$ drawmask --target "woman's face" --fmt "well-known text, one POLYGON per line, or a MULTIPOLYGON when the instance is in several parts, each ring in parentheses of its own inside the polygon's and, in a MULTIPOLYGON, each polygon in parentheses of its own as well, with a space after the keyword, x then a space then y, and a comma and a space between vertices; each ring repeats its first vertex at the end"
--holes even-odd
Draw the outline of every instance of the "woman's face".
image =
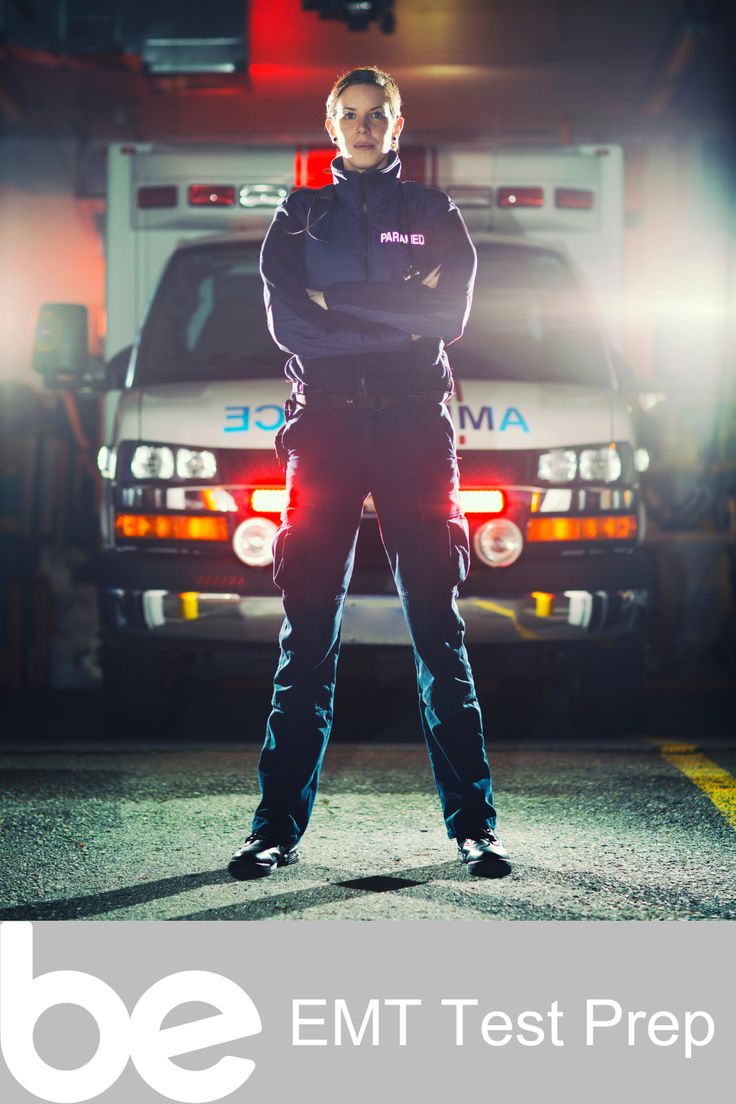
POLYGON ((346 169, 360 172, 383 167, 391 149, 393 140, 401 133, 404 121, 401 116, 393 116, 384 90, 374 85, 366 84, 352 84, 338 98, 334 117, 326 119, 325 125, 331 137, 336 141, 346 169))

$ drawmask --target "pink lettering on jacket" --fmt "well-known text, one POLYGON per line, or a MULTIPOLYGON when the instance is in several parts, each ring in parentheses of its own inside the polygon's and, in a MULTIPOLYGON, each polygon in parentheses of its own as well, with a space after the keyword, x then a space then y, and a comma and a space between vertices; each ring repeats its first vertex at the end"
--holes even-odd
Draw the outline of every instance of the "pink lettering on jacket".
POLYGON ((410 235, 396 231, 386 231, 380 233, 380 243, 396 243, 418 245, 425 245, 425 235, 418 233, 413 233, 410 235))

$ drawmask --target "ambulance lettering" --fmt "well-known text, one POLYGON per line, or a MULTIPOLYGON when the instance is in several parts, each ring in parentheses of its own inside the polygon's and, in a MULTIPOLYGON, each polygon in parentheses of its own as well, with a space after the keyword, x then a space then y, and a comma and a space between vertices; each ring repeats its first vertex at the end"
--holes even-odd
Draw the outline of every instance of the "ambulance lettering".
MULTIPOLYGON (((475 412, 470 406, 463 404, 458 406, 459 425, 460 431, 470 428, 477 430, 484 428, 492 432, 494 428, 493 407, 486 405, 477 408, 475 412)), ((528 434, 529 428, 519 409, 514 406, 509 406, 504 413, 499 428, 499 432, 512 428, 517 428, 528 434)))
MULTIPOLYGON (((254 418, 253 424, 255 428, 268 432, 277 430, 283 425, 285 418, 283 410, 278 404, 265 404, 254 408, 253 414, 259 416, 254 418), (267 417, 262 416, 268 411, 267 417)), ((250 416, 251 408, 247 406, 225 406, 225 415, 226 423, 223 428, 225 433, 246 432, 250 429, 250 416)))

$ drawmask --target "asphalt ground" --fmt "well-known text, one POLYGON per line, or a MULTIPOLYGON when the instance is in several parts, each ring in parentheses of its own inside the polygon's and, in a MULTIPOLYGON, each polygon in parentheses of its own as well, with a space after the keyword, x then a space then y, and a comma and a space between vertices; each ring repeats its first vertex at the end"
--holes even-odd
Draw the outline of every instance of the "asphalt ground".
POLYGON ((159 735, 112 741, 100 727, 99 702, 93 693, 16 701, 8 711, 2 760, 1 919, 202 920, 546 919, 667 920, 736 919, 736 741, 733 732, 734 681, 684 675, 648 685, 643 725, 630 735, 572 736, 561 711, 552 711, 525 734, 504 731, 483 703, 493 738, 489 741, 501 835, 515 862, 513 875, 499 880, 471 878, 457 860, 454 844, 447 840, 410 693, 382 691, 365 700, 344 692, 312 821, 295 866, 255 882, 236 883, 224 872, 228 858, 244 835, 257 799, 256 768, 268 689, 264 683, 231 700, 227 694, 201 698, 159 735))

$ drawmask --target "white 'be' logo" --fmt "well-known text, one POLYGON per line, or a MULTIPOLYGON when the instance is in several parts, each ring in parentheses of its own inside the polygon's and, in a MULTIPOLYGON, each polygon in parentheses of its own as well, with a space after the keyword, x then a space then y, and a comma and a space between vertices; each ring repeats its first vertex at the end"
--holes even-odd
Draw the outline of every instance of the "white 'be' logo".
POLYGON ((130 1015, 118 994, 98 977, 77 971, 54 971, 33 978, 33 931, 29 922, 6 922, 0 928, 0 1020, 2 1053, 10 1073, 25 1089, 43 1100, 61 1104, 75 1104, 95 1098, 114 1085, 130 1058, 142 1079, 159 1094, 181 1104, 198 1104, 218 1100, 239 1088, 254 1071, 254 1061, 227 1055, 205 1070, 185 1070, 169 1060, 173 1057, 262 1032, 260 1016, 251 998, 231 979, 206 971, 184 971, 164 977, 144 992, 130 1015), (40 1058, 34 1046, 33 1031, 40 1016, 50 1007, 69 1003, 86 1009, 97 1022, 100 1038, 97 1052, 86 1064, 75 1069, 55 1069, 40 1058), (193 1000, 215 1006, 221 1014, 163 1030, 160 1026, 171 1009, 193 1000))

